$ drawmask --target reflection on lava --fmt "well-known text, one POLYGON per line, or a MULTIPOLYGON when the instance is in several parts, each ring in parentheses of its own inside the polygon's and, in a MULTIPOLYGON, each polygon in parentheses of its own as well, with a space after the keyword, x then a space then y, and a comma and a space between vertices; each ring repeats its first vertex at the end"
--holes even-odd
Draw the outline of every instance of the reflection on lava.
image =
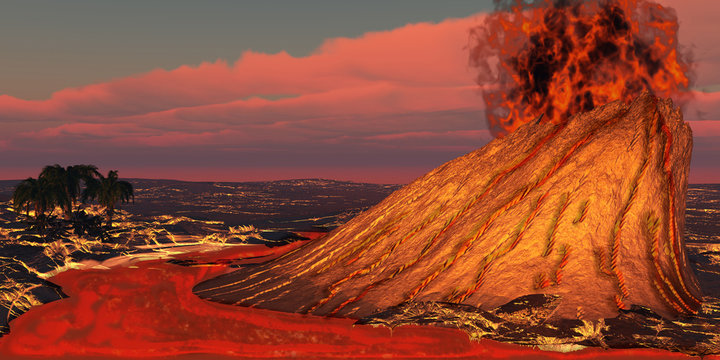
MULTIPOLYGON (((544 352, 525 347, 486 340, 480 342, 470 341, 466 334, 458 330, 417 326, 404 326, 392 330, 383 327, 353 326, 354 320, 311 316, 218 304, 202 300, 191 293, 192 287, 199 281, 228 271, 227 266, 179 266, 159 259, 103 270, 70 270, 57 275, 50 280, 60 285, 69 297, 33 309, 12 322, 10 334, 0 339, 0 358, 18 359, 42 357, 65 358, 180 358, 184 359, 284 357, 305 358, 375 358, 382 357, 405 358, 435 358, 442 357, 465 358, 593 358, 600 354, 615 358, 687 358, 683 355, 656 350, 610 350, 586 349, 569 354, 544 352)), ((295 243, 282 247, 269 249, 261 245, 236 247, 211 254, 205 253, 176 256, 177 260, 207 261, 212 257, 224 259, 245 259, 246 264, 276 257, 302 244, 295 243)))

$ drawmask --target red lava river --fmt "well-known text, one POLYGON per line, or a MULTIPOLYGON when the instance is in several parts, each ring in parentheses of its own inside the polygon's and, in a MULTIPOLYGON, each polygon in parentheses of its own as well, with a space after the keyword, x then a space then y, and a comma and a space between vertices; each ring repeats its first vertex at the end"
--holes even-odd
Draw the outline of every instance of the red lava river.
MULTIPOLYGON (((68 270, 51 278, 69 297, 34 308, 10 323, 11 332, 0 339, 0 359, 128 359, 170 359, 345 358, 365 359, 382 358, 405 359, 594 359, 599 357, 615 359, 684 359, 689 357, 682 354, 650 349, 608 350, 589 348, 569 353, 546 352, 528 347, 485 340, 472 342, 465 333, 454 329, 419 326, 404 326, 393 329, 361 325, 354 326, 352 319, 328 318, 225 305, 202 300, 191 293, 192 285, 229 270, 226 266, 183 266, 167 263, 166 259, 145 261, 103 270, 68 270)), ((302 245, 296 243, 272 249, 260 245, 234 247, 210 253, 185 254, 174 258, 182 260, 240 262, 266 261, 302 245)))

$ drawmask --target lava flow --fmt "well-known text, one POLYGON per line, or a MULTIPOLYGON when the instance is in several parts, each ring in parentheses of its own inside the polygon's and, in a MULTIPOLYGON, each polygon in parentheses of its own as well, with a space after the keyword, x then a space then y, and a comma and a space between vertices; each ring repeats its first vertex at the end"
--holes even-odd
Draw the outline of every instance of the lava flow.
POLYGON ((570 116, 616 100, 627 102, 646 90, 661 98, 673 97, 677 101, 690 85, 688 55, 681 52, 678 46, 678 21, 674 10, 646 0, 610 0, 604 1, 538 0, 532 5, 516 0, 508 9, 490 14, 483 24, 471 30, 471 65, 478 69, 477 81, 482 86, 489 128, 498 137, 513 131, 523 124, 539 118, 557 124, 565 122, 570 116))
MULTIPOLYGON (((614 359, 652 359, 661 356, 672 359, 686 359, 686 355, 654 349, 610 350, 586 349, 570 354, 546 352, 517 345, 500 343, 488 340, 472 341, 462 331, 435 327, 403 326, 395 329, 367 326, 353 326, 354 320, 311 316, 224 305, 200 300, 189 291, 196 282, 227 270, 224 265, 187 267, 156 260, 104 270, 69 270, 52 278, 70 297, 31 310, 12 322, 12 331, 0 340, 0 359, 109 359, 113 358, 176 359, 297 358, 393 358, 410 359, 433 358, 479 358, 496 359, 519 358, 548 359, 584 359, 602 355, 614 359)), ((212 258, 235 258, 241 263, 264 261, 298 247, 299 242, 270 250, 261 245, 225 250, 219 253, 179 256, 176 260, 204 262, 212 258)))

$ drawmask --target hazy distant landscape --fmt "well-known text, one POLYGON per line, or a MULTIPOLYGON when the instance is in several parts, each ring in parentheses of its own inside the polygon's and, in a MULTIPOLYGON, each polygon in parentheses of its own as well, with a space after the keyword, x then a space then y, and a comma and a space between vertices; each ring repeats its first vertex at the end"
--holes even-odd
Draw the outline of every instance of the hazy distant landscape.
MULTIPOLYGON (((317 230, 329 230, 342 224, 357 214, 382 200, 389 194, 403 186, 402 184, 374 184, 318 179, 303 179, 260 182, 193 182, 174 180, 128 179, 135 189, 134 203, 124 204, 120 208, 137 216, 149 217, 162 215, 183 216, 197 220, 221 221, 227 226, 252 225, 260 228, 298 231, 317 230)), ((716 220, 720 213, 720 184, 689 184, 686 217, 686 241, 720 243, 720 223, 716 220)), ((0 203, 9 201, 15 186, 21 180, 0 180, 0 203)))
MULTIPOLYGON (((402 185, 381 185, 318 179, 285 180, 262 182, 191 182, 172 180, 127 179, 135 190, 134 202, 120 205, 122 209, 134 215, 147 217, 162 215, 183 216, 198 220, 223 221, 227 226, 252 225, 262 228, 280 229, 301 231, 316 228, 324 229, 336 227, 363 210, 375 204, 402 185)), ((9 201, 15 186, 20 180, 0 180, 0 201, 9 201)))

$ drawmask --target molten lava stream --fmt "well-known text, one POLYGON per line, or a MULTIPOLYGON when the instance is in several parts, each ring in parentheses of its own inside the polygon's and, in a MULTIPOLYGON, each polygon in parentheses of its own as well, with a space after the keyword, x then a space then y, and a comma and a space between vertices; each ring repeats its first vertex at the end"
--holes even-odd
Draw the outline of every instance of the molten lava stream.
MULTIPOLYGON (((219 304, 202 300, 192 294, 191 289, 197 282, 230 270, 225 266, 179 266, 159 259, 105 270, 70 270, 57 275, 50 280, 61 286, 69 297, 33 309, 11 322, 11 333, 0 339, 0 359, 58 358, 75 359, 140 358, 213 359, 285 357, 304 358, 371 358, 388 357, 405 359, 426 358, 506 358, 587 359, 600 355, 615 359, 687 358, 681 354, 646 349, 620 350, 587 349, 567 354, 545 352, 527 347, 484 340, 479 342, 471 341, 466 334, 458 330, 433 327, 405 326, 391 330, 385 327, 353 326, 353 319, 319 317, 219 304)), ((261 245, 228 249, 210 254, 206 253, 177 256, 177 260, 246 259, 246 264, 276 257, 301 245, 296 243, 282 247, 269 249, 261 245)))

